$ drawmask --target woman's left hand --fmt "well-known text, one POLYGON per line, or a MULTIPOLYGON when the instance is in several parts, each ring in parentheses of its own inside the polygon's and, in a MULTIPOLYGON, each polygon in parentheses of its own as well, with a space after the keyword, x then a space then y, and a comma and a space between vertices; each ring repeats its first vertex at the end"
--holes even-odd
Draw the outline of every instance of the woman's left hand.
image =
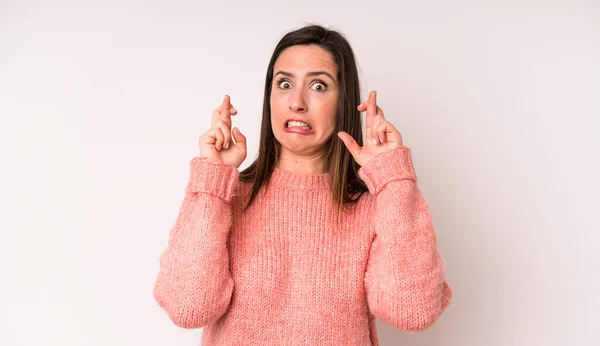
POLYGON ((353 137, 343 131, 338 132, 338 137, 341 139, 356 161, 360 166, 364 166, 371 159, 381 153, 403 146, 402 137, 398 130, 384 118, 384 114, 380 107, 376 105, 376 91, 372 91, 369 95, 368 101, 361 104, 357 107, 360 112, 366 111, 366 139, 363 147, 360 147, 353 137))

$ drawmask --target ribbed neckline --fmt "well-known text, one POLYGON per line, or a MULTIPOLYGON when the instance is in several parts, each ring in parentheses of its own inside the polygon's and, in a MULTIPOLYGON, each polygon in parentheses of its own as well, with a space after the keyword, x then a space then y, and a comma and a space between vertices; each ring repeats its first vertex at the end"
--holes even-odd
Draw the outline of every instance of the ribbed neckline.
POLYGON ((288 189, 309 190, 318 189, 329 190, 329 173, 299 173, 288 171, 278 168, 274 168, 273 172, 270 179, 269 185, 273 186, 282 187, 288 189))

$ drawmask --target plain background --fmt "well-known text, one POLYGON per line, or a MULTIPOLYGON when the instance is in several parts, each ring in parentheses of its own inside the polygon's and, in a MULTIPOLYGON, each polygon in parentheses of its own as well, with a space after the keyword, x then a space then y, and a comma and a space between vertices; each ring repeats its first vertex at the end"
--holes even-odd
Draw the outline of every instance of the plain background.
POLYGON ((430 205, 448 278, 454 290, 453 304, 429 331, 406 334, 378 321, 382 345, 515 346, 597 345, 600 301, 598 139, 600 108, 600 4, 596 1, 391 1, 213 2, 191 1, 0 1, 0 145, 1 151, 0 286, 0 345, 197 345, 202 331, 177 328, 151 297, 159 259, 183 198, 191 158, 198 154, 198 136, 209 128, 211 112, 228 92, 239 113, 233 121, 249 138, 249 155, 242 168, 251 162, 257 151, 264 78, 268 61, 276 42, 286 32, 311 22, 342 30, 355 49, 363 84, 363 100, 371 89, 379 90, 379 104, 412 150, 420 187, 430 205))

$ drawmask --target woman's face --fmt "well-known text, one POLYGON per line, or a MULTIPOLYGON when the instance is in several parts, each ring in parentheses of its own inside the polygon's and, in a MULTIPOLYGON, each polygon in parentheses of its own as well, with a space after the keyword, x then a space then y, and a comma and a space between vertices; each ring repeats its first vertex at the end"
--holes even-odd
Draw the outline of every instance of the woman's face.
POLYGON ((274 75, 270 100, 272 129, 276 138, 282 145, 282 151, 294 154, 311 156, 318 155, 334 132, 339 94, 339 87, 337 77, 337 67, 330 53, 317 45, 297 45, 285 49, 279 56, 274 65, 274 75))

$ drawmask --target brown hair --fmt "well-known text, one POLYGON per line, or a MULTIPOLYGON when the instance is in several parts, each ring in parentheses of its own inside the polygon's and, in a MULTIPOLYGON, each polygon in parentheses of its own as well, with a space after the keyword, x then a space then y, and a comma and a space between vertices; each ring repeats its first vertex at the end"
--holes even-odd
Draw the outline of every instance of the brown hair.
POLYGON ((328 142, 324 144, 326 151, 326 168, 330 178, 330 185, 333 199, 340 208, 347 203, 355 203, 363 193, 369 191, 365 184, 358 176, 359 166, 338 136, 337 132, 344 131, 351 135, 359 145, 363 146, 363 139, 360 112, 356 109, 360 102, 360 91, 359 78, 353 50, 348 42, 341 33, 316 25, 309 25, 284 35, 276 46, 268 66, 265 83, 261 131, 258 155, 254 162, 240 173, 240 180, 253 183, 248 203, 246 209, 250 206, 263 186, 268 186, 269 180, 277 162, 281 149, 281 145, 276 139, 272 131, 270 101, 275 61, 286 48, 297 45, 317 45, 330 53, 337 66, 338 79, 340 88, 335 130, 328 142))

